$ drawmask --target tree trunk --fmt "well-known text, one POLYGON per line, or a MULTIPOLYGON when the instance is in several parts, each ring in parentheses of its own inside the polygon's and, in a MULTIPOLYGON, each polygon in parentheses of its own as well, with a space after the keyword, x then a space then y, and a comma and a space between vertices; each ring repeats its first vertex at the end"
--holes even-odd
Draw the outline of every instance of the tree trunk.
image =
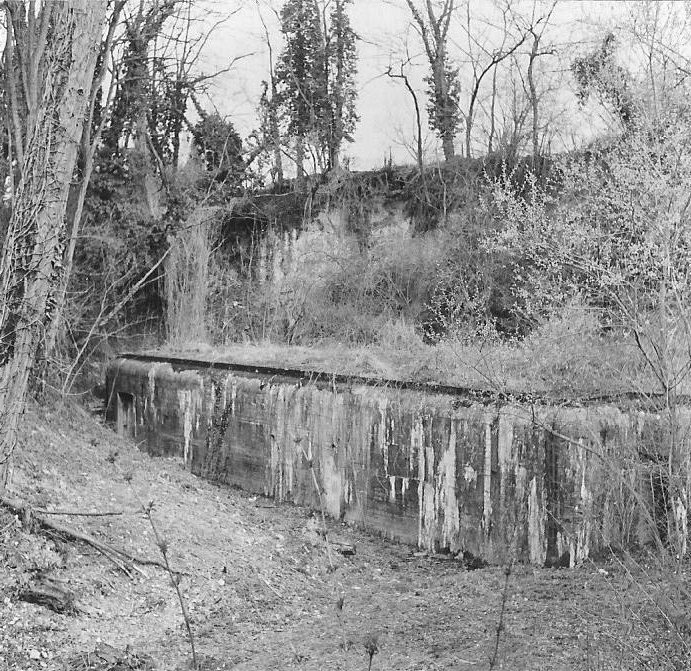
POLYGON ((305 179, 304 162, 305 149, 304 140, 302 137, 296 137, 296 147, 295 151, 296 155, 296 190, 301 190, 304 184, 305 179))
POLYGON ((442 52, 434 66, 434 79, 436 104, 438 108, 437 113, 439 120, 439 129, 442 142, 442 147, 445 160, 450 162, 455 156, 455 149, 454 140, 456 127, 455 118, 455 111, 453 108, 453 102, 450 98, 449 93, 449 87, 445 70, 445 61, 442 52))
POLYGON ((539 145, 539 118, 538 99, 536 87, 534 79, 534 65, 538 55, 539 42, 540 38, 537 34, 533 33, 533 44, 529 59, 527 74, 530 96, 530 101, 532 112, 532 140, 533 162, 533 169, 536 170, 538 165, 539 145))
MULTIPOLYGON (((98 74, 94 78, 89 93, 89 101, 82 129, 80 147, 78 153, 76 169, 69 192, 66 210, 66 228, 68 236, 63 257, 58 289, 55 292, 55 308, 52 320, 48 327, 43 350, 46 359, 50 358, 53 353, 64 328, 64 313, 69 279, 71 275, 85 201, 93 170, 95 152, 106 121, 109 116, 107 109, 102 110, 100 122, 94 125, 94 114, 98 93, 103 83, 107 69, 104 62, 108 59, 117 26, 126 0, 117 0, 110 14, 107 34, 100 51, 100 57, 97 61, 98 74), (101 59, 100 69, 98 63, 101 59)), ((109 107, 109 101, 105 100, 105 108, 109 107)))
POLYGON ((335 170, 339 167, 340 163, 340 156, 339 147, 332 142, 331 146, 329 148, 329 170, 335 170))
MULTIPOLYGON (((279 192, 283 189, 284 177, 282 157, 280 142, 277 138, 273 143, 274 165, 275 176, 274 177, 274 185, 279 192)), ((278 131, 275 137, 278 137, 278 131)))
POLYGON ((493 143, 496 127, 495 112, 497 93, 497 68, 495 68, 493 73, 492 88, 492 94, 490 110, 490 128, 488 142, 488 147, 487 151, 488 155, 491 155, 493 151, 493 143))
POLYGON ((275 78, 272 70, 272 99, 268 109, 269 119, 269 124, 274 157, 274 186, 280 192, 283 187, 284 178, 279 125, 275 104, 277 97, 277 91, 275 78))
POLYGON ((44 606, 58 613, 65 613, 70 614, 75 612, 77 608, 76 605, 75 594, 68 588, 54 579, 43 575, 29 585, 20 591, 18 595, 19 600, 44 606))
POLYGON ((453 133, 446 131, 442 139, 442 145, 444 156, 446 161, 452 160, 455 156, 455 151, 454 138, 453 133))
POLYGON ((51 33, 46 46, 44 75, 41 82, 41 103, 38 108, 33 131, 27 143, 21 177, 17 190, 11 219, 0 263, 0 494, 8 482, 12 454, 16 445, 18 422, 24 408, 29 377, 46 330, 53 316, 54 296, 60 277, 59 269, 66 235, 65 213, 100 42, 101 29, 105 16, 106 0, 72 0, 68 2, 44 2, 41 12, 50 12, 51 33))
POLYGON ((47 360, 51 357, 63 332, 64 314, 69 278, 71 274, 78 236, 86 194, 93 167, 93 154, 90 150, 89 142, 90 132, 87 126, 90 122, 86 119, 83 130, 81 147, 78 153, 77 166, 78 179, 74 179, 69 192, 66 209, 65 222, 67 238, 58 285, 54 292, 55 309, 50 323, 48 324, 43 349, 43 353, 47 360))
POLYGON ((471 158, 471 148, 472 132, 473 122, 472 111, 470 111, 466 116, 465 140, 466 152, 466 158, 471 158))
POLYGON ((165 211, 165 206, 163 202, 163 174, 159 178, 154 165, 154 153, 153 144, 148 142, 149 129, 145 110, 142 110, 135 123, 133 135, 134 155, 137 161, 132 161, 132 172, 142 201, 145 205, 149 215, 153 219, 159 219, 165 211))

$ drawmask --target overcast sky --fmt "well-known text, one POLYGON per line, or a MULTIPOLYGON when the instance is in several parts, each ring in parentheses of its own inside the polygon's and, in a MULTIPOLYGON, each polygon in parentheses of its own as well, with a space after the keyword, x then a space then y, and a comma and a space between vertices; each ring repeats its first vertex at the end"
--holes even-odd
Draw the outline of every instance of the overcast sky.
MULTIPOLYGON (((410 17, 403 0, 355 0, 350 10, 352 25, 358 35, 358 112, 360 116, 354 143, 344 147, 344 153, 351 158, 351 168, 358 169, 380 167, 391 151, 395 162, 408 162, 412 160, 409 148, 413 144, 415 121, 412 100, 400 81, 388 79, 385 74, 389 64, 398 67, 405 55, 405 43, 416 65, 409 69, 411 81, 420 94, 421 105, 425 104, 423 77, 425 70, 418 37, 410 26, 410 17)), ((609 26, 626 14, 633 5, 625 2, 586 2, 564 1, 557 5, 547 38, 555 49, 555 55, 541 61, 543 82, 549 79, 554 90, 546 100, 545 110, 561 119, 560 137, 554 141, 568 146, 586 135, 597 122, 596 115, 572 111, 576 108, 567 66, 574 54, 588 50, 600 40, 609 26), (572 110, 568 119, 562 108, 572 110), (567 46, 575 40, 580 43, 575 46, 567 46)), ((209 93, 219 112, 229 116, 244 137, 256 126, 256 103, 261 91, 261 81, 268 78, 268 52, 255 0, 242 0, 243 5, 235 14, 213 32, 205 49, 204 66, 208 71, 225 66, 233 57, 245 56, 229 72, 219 77, 209 93)), ((484 26, 484 19, 492 20, 489 0, 470 0, 472 15, 479 17, 472 32, 479 41, 492 42, 492 30, 484 26)), ((282 45, 276 17, 270 7, 280 7, 280 0, 259 0, 263 16, 269 27, 275 53, 282 45)), ((540 1, 520 0, 514 3, 518 11, 524 14, 544 12, 549 5, 540 1)), ((464 14, 459 14, 451 31, 452 39, 461 47, 468 42, 461 26, 464 14)), ((233 0, 215 0, 214 6, 218 13, 227 12, 233 0)), ((425 127, 431 157, 436 149, 434 139, 425 127)), ((455 56, 461 62, 468 59, 458 48, 452 47, 455 56)), ((482 95, 486 97, 490 90, 489 78, 482 95)), ((458 149, 463 147, 462 131, 457 140, 458 149)))

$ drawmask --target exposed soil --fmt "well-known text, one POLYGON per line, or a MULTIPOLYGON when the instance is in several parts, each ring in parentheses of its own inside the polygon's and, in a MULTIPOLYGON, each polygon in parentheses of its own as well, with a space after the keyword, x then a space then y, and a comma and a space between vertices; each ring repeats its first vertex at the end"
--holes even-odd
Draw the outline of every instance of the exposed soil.
MULTIPOLYGON (((154 522, 167 541, 171 566, 181 573, 180 587, 190 614, 199 658, 204 669, 320 669, 367 670, 369 662, 364 640, 377 637, 372 670, 490 669, 503 603, 505 608, 494 668, 555 670, 661 668, 684 668, 691 619, 675 581, 687 577, 683 566, 676 574, 612 559, 571 570, 514 566, 506 581, 505 566, 468 571, 463 562, 448 556, 428 556, 330 521, 329 536, 356 546, 356 554, 346 557, 331 547, 331 565, 318 517, 298 507, 274 506, 270 500, 201 481, 184 470, 178 460, 149 457, 81 408, 61 406, 27 412, 10 493, 41 509, 89 512, 123 511, 123 515, 104 517, 50 516, 52 520, 87 532, 105 542, 149 558, 162 559, 140 505, 153 501, 154 522)), ((0 669, 98 669, 102 671, 190 669, 190 650, 176 594, 164 569, 146 564, 128 575, 93 548, 27 530, 16 517, 0 509, 0 669), (77 614, 61 614, 17 599, 20 588, 44 574, 76 593, 77 614)))

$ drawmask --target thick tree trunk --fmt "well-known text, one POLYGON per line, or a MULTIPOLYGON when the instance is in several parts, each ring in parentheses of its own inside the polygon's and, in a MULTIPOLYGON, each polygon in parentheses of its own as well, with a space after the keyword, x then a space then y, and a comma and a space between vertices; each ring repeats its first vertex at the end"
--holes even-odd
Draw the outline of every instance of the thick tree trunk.
POLYGON ((71 274, 86 193, 93 167, 93 155, 85 142, 84 133, 90 134, 85 126, 82 138, 81 156, 78 157, 78 165, 77 170, 79 177, 73 180, 68 197, 65 220, 67 236, 58 286, 54 293, 55 307, 51 322, 48 326, 43 349, 43 353, 47 359, 51 357, 63 332, 64 322, 64 312, 67 295, 68 281, 71 274))
MULTIPOLYGON (((98 95, 104 80, 107 69, 102 61, 99 73, 95 76, 89 91, 89 101, 82 129, 80 148, 78 154, 76 170, 70 188, 66 211, 66 228, 68 235, 62 262, 61 275, 58 288, 55 292, 55 308, 52 322, 48 327, 44 349, 45 358, 49 359, 53 353, 64 328, 64 313, 69 279, 71 275, 85 201, 93 170, 95 152, 106 121, 109 116, 107 109, 103 109, 100 122, 94 126, 94 112, 98 95)), ((116 0, 109 17, 109 23, 106 37, 101 46, 99 59, 106 61, 110 52, 122 10, 126 0, 116 0)), ((109 106, 106 99, 105 108, 109 106)))
POLYGON ((45 51, 44 76, 41 83, 41 99, 31 136, 27 143, 21 177, 17 190, 11 219, 0 262, 0 493, 7 483, 11 458, 16 443, 18 423, 24 408, 29 377, 46 330, 53 316, 53 296, 59 281, 59 268, 66 236, 65 213, 98 51, 107 0, 74 0, 63 2, 47 0, 40 11, 49 13, 51 29, 45 51))

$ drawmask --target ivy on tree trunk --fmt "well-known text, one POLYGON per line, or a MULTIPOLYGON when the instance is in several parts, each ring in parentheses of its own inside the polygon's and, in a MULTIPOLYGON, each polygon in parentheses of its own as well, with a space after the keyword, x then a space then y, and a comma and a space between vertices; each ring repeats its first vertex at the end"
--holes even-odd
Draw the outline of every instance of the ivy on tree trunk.
POLYGON ((24 409, 29 378, 47 329, 54 316, 54 296, 60 280, 60 268, 66 237, 66 208, 95 67, 106 9, 106 0, 72 0, 68 3, 45 0, 38 14, 50 27, 44 54, 43 76, 40 85, 40 99, 30 138, 26 142, 20 180, 16 191, 11 218, 0 262, 0 491, 6 487, 12 455, 17 441, 18 422, 24 409))

